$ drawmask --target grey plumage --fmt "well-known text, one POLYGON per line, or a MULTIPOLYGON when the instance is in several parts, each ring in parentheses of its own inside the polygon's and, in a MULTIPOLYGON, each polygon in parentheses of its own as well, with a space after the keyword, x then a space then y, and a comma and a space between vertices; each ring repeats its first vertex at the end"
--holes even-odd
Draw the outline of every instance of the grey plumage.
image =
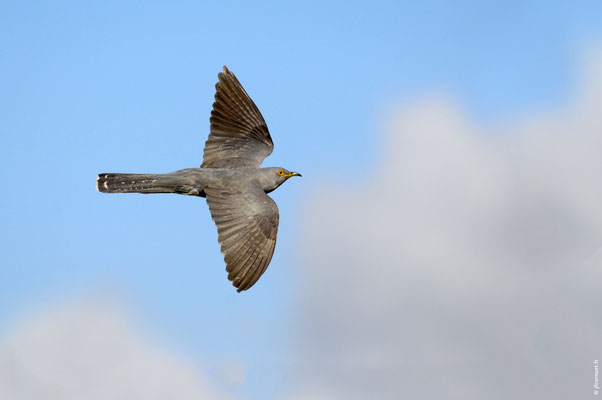
POLYGON ((232 72, 225 68, 218 76, 215 98, 210 120, 210 133, 205 145, 203 162, 200 168, 185 169, 166 174, 124 174, 106 173, 97 175, 97 190, 107 193, 173 193, 206 197, 212 218, 217 226, 218 238, 224 258, 229 279, 239 292, 251 288, 265 271, 271 260, 275 248, 279 219, 277 204, 266 194, 274 190, 291 177, 302 175, 277 167, 261 168, 261 163, 273 151, 273 142, 264 119, 256 106, 232 72))

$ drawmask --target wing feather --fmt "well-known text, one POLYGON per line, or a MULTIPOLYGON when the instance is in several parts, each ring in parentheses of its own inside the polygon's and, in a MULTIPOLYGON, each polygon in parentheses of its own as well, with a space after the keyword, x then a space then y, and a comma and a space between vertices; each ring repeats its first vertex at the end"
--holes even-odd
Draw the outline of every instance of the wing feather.
POLYGON ((224 66, 224 71, 218 74, 218 80, 213 108, 210 119, 210 133, 205 145, 203 162, 201 167, 206 168, 260 167, 262 162, 273 151, 273 142, 266 124, 259 110, 232 72, 224 66))
POLYGON ((239 291, 246 290, 253 286, 266 270, 273 255, 276 242, 279 218, 278 209, 275 202, 260 189, 252 187, 209 187, 204 188, 212 217, 217 226, 218 238, 228 274, 228 278, 239 291))
MULTIPOLYGON (((241 287, 243 288, 251 282, 256 282, 266 269, 267 265, 267 261, 264 257, 264 259, 260 260, 257 266, 254 271, 246 274, 244 279, 241 283, 241 287)), ((262 250, 262 253, 273 253, 274 250, 272 242, 266 241, 262 250)))

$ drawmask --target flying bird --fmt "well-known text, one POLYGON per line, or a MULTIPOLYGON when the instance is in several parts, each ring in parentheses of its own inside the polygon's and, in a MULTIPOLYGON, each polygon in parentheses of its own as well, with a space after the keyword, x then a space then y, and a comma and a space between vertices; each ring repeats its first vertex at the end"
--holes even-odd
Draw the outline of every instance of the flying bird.
POLYGON ((213 220, 217 227, 218 239, 225 262, 229 279, 238 292, 251 288, 263 274, 272 258, 276 243, 279 220, 278 208, 275 202, 267 195, 293 176, 302 176, 281 167, 261 167, 262 161, 273 152, 273 142, 266 124, 260 112, 233 73, 225 67, 219 74, 210 122, 210 133, 205 145, 202 165, 198 168, 188 168, 165 174, 138 174, 102 173, 97 176, 97 190, 106 193, 169 193, 205 197, 213 220))

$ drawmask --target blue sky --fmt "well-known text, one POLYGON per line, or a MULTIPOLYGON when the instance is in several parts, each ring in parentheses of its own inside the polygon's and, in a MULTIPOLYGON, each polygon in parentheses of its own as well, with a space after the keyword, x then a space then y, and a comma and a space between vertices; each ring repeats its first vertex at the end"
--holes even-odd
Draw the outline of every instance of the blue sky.
POLYGON ((0 6, 0 116, 2 236, 2 284, 0 292, 0 328, 6 329, 26 311, 46 303, 94 293, 120 298, 137 312, 159 341, 200 363, 224 358, 242 359, 248 368, 248 379, 237 391, 251 398, 274 398, 274 384, 285 377, 287 355, 293 339, 291 316, 298 291, 294 278, 303 273, 297 246, 304 194, 319 183, 366 174, 378 160, 385 116, 390 107, 432 93, 449 93, 477 119, 496 123, 531 110, 565 103, 575 82, 579 52, 602 36, 602 4, 598 1, 566 2, 530 1, 327 2, 277 3, 263 2, 74 2, 3 2, 0 6), (200 165, 217 74, 225 64, 236 74, 264 115, 275 143, 275 151, 263 165, 280 165, 305 175, 273 192, 281 212, 279 242, 269 270, 251 291, 238 295, 226 279, 215 231, 204 200, 180 196, 104 195, 94 191, 95 175, 102 172, 165 172, 200 165))

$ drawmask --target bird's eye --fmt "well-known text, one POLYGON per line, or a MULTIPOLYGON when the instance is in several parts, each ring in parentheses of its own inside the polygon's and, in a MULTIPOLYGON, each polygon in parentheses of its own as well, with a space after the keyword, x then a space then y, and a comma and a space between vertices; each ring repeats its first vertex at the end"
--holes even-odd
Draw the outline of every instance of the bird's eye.
POLYGON ((282 170, 278 170, 278 175, 282 175, 280 176, 284 175, 284 171, 282 170))

